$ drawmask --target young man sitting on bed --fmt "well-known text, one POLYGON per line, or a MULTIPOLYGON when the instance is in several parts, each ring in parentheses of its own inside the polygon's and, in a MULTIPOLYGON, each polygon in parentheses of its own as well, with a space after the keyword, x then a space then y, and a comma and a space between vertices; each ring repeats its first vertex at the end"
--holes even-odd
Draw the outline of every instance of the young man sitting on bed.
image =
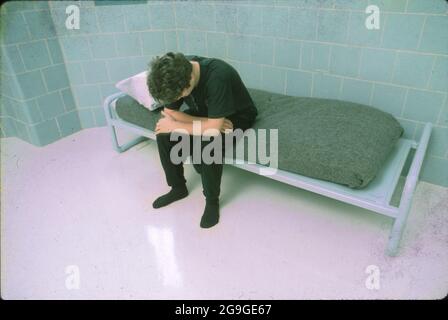
MULTIPOLYGON (((171 190, 154 201, 153 208, 160 208, 187 196, 188 192, 183 172, 183 164, 173 164, 170 158, 170 150, 178 141, 170 141, 170 133, 176 129, 185 129, 193 138, 193 121, 200 121, 201 127, 200 135, 204 135, 204 131, 208 129, 215 129, 221 131, 239 128, 244 131, 252 126, 258 113, 255 105, 237 71, 230 65, 223 60, 179 53, 168 52, 161 57, 154 58, 150 63, 147 81, 148 88, 152 96, 163 104, 162 118, 157 122, 155 130, 160 159, 165 173, 167 183, 171 190), (184 102, 190 108, 184 112, 178 111, 184 102)), ((201 176, 203 192, 206 199, 205 208, 199 225, 203 228, 208 228, 217 224, 219 220, 219 202, 220 188, 223 166, 222 162, 207 164, 201 161, 201 164, 194 164, 194 168, 201 176)), ((201 141, 201 150, 215 139, 211 136, 210 141, 201 141)))

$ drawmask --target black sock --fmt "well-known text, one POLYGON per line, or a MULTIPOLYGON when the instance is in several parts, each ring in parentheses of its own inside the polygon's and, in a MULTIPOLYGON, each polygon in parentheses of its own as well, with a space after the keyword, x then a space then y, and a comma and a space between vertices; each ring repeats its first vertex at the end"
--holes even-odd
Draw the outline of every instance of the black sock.
POLYGON ((153 203, 153 208, 159 208, 167 205, 173 202, 181 199, 186 197, 188 195, 188 191, 186 187, 186 185, 181 185, 183 186, 173 187, 169 192, 164 195, 163 195, 156 199, 153 203))
POLYGON ((219 202, 217 201, 207 201, 203 215, 201 219, 200 226, 203 228, 209 228, 217 224, 219 220, 219 202))

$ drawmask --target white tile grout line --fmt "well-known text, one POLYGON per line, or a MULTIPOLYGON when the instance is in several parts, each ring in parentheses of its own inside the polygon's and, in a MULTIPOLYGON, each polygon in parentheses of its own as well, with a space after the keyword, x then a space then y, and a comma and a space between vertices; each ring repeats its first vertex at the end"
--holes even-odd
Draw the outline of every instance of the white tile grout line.
POLYGON ((381 31, 379 47, 381 47, 383 46, 384 36, 386 25, 386 23, 388 19, 387 13, 384 14, 384 19, 381 18, 381 14, 380 17, 380 25, 381 31), (381 22, 383 19, 384 21, 381 24, 381 22))
POLYGON ((41 69, 38 71, 44 84, 45 88, 47 92, 47 94, 49 93, 48 84, 46 82, 45 78, 43 74, 43 69, 41 69))
POLYGON ((432 76, 434 72, 435 65, 436 63, 437 57, 433 57, 433 59, 431 67, 430 72, 425 88, 426 89, 430 90, 430 86, 429 88, 431 82, 432 76))
POLYGON ((394 52, 394 57, 392 71, 390 76, 388 80, 390 82, 392 82, 394 78, 396 70, 396 66, 398 62, 398 53, 396 52, 394 52))
MULTIPOLYGON (((290 28, 290 12, 291 10, 289 6, 286 10, 287 10, 287 22, 286 35, 284 36, 288 37, 290 28)), ((288 71, 285 71, 285 79, 284 90, 284 94, 286 94, 287 90, 287 89, 288 71)), ((300 58, 301 50, 301 41, 298 41, 299 46, 300 44, 299 53, 299 67, 301 63, 301 56, 300 58)))
POLYGON ((59 89, 57 90, 60 98, 62 102, 63 110, 64 108, 65 113, 69 113, 70 112, 74 110, 68 110, 66 107, 63 97, 62 91, 66 89, 59 89))
POLYGON ((361 77, 360 76, 360 71, 362 63, 363 51, 365 50, 361 49, 360 50, 359 56, 358 67, 356 77, 357 78, 361 77))
MULTIPOLYGON (((205 41, 205 50, 207 57, 210 57, 209 50, 208 38, 208 34, 206 30, 203 30, 205 41)), ((214 17, 215 27, 214 25, 214 30, 217 30, 216 19, 216 6, 214 3, 212 7, 214 17)), ((237 20, 237 17, 236 18, 237 20)))
MULTIPOLYGON (((329 51, 328 60, 327 69, 329 74, 331 70, 330 66, 331 62, 331 58, 332 54, 333 54, 332 49, 333 46, 329 46, 329 51)), ((313 69, 314 67, 314 59, 313 61, 313 69)))
POLYGON ((420 50, 421 43, 423 35, 424 30, 426 25, 427 20, 427 16, 425 16, 424 19, 419 35, 418 43, 417 46, 417 50, 420 50))
POLYGON ((96 26, 98 31, 102 31, 101 30, 98 17, 98 10, 94 9, 93 10, 96 22, 96 26))
POLYGON ((311 77, 311 89, 310 96, 313 97, 314 97, 314 75, 312 72, 311 77))
MULTIPOLYGON (((87 79, 84 68, 84 63, 82 62, 78 63, 80 64, 80 69, 83 79, 83 83, 87 85, 87 79)), ((107 69, 109 69, 108 67, 107 69)), ((91 85, 93 85, 92 83, 91 85)), ((107 64, 106 65, 107 67, 107 64)))
MULTIPOLYGON (((110 68, 109 68, 107 63, 105 60, 104 63, 106 70, 107 77, 109 81, 108 83, 114 83, 114 80, 113 82, 110 74, 110 70, 109 72, 110 68)), ((84 77, 83 82, 86 82, 85 78, 84 77)))
MULTIPOLYGON (((89 53, 92 58, 93 59, 88 59, 91 60, 95 59, 93 54, 93 50, 92 50, 90 42, 91 38, 90 36, 86 36, 85 41, 86 39, 88 49, 89 51, 89 53)), ((97 60, 101 60, 103 59, 99 59, 97 60)), ((85 81, 85 76, 84 79, 85 81)))
MULTIPOLYGON (((417 134, 423 126, 422 125, 417 123, 417 125, 416 123, 413 131, 412 138, 414 140, 418 139, 417 138, 417 134)), ((421 131, 420 134, 421 136, 421 131)))
MULTIPOLYGON (((178 30, 179 29, 177 25, 177 20, 176 7, 174 2, 171 2, 171 6, 173 11, 174 17, 174 23, 176 38, 176 51, 180 51, 179 47, 179 43, 178 30)), ((143 46, 142 49, 143 51, 143 46)))
MULTIPOLYGON (((331 59, 333 55, 333 46, 330 46, 330 50, 328 54, 328 73, 332 74, 331 73, 331 68, 332 70, 331 66, 333 65, 333 63, 331 59)), ((313 66, 314 69, 314 64, 313 66)), ((314 63, 314 61, 312 62, 314 63)))
POLYGON ((372 84, 369 100, 369 105, 372 106, 372 102, 375 89, 375 83, 373 83, 373 86, 372 84))
MULTIPOLYGON (((218 26, 216 16, 217 18, 216 9, 216 3, 213 3, 213 13, 215 24, 215 26, 214 30, 216 31, 218 30, 218 26)), ((206 34, 205 37, 205 46, 208 57, 210 57, 210 53, 208 50, 208 34, 206 34)), ((237 11, 236 22, 236 28, 238 31, 238 13, 237 11)))
MULTIPOLYGON (((12 69, 13 71, 15 76, 20 75, 29 71, 34 71, 37 69, 33 69, 29 70, 26 65, 25 62, 25 61, 22 55, 22 51, 19 46, 23 44, 15 44, 17 45, 13 45, 12 47, 16 47, 17 53, 18 51, 18 56, 22 63, 23 63, 24 69, 26 71, 18 73, 17 73, 12 69)), ((4 46, 5 52, 6 54, 6 46, 4 46)), ((12 67, 12 63, 10 63, 11 68, 12 67)), ((10 60, 9 56, 8 58, 7 56, 8 60, 10 60)), ((22 43, 24 44, 26 43, 22 43)))
MULTIPOLYGON (((137 33, 138 40, 139 42, 140 52, 140 56, 143 56, 141 57, 145 56, 143 52, 144 52, 143 47, 143 40, 141 36, 141 33, 137 33)), ((176 34, 177 36, 177 33, 176 34)))
POLYGON ((406 89, 406 90, 404 99, 400 114, 400 117, 403 117, 404 112, 407 101, 409 90, 409 88, 406 89))
POLYGON ((283 94, 286 94, 286 77, 287 71, 283 71, 285 72, 282 72, 281 77, 282 75, 282 79, 283 91, 282 89, 283 94))
POLYGON ((25 17, 24 12, 26 10, 21 10, 20 13, 20 15, 25 23, 25 27, 27 31, 27 35, 29 36, 29 39, 33 39, 31 32, 27 23, 27 21, 25 17))
POLYGON ((56 65, 58 63, 55 63, 53 57, 49 48, 48 41, 49 38, 45 38, 44 40, 45 46, 49 56, 50 60, 52 64, 52 65, 56 65))
POLYGON ((56 118, 59 116, 56 116, 52 118, 47 120, 48 121, 54 120, 56 123, 58 130, 59 134, 59 138, 62 138, 63 137, 59 123, 58 119, 56 118))
POLYGON ((340 80, 339 91, 337 99, 339 99, 342 95, 342 90, 344 83, 344 78, 342 78, 341 82, 340 80))
POLYGON ((151 30, 153 27, 153 22, 151 18, 151 11, 150 7, 151 7, 147 1, 145 8, 146 10, 147 8, 147 18, 149 22, 150 28, 151 30))
POLYGON ((448 92, 444 97, 442 105, 441 110, 440 110, 436 120, 436 124, 442 124, 442 115, 445 110, 445 108, 448 103, 448 92))
MULTIPOLYGON (((169 51, 167 49, 167 45, 166 32, 163 32, 162 37, 163 35, 163 39, 165 51, 165 52, 169 51)), ((143 47, 142 50, 143 52, 143 47)))
POLYGON ((353 12, 349 10, 348 12, 349 14, 347 25, 347 28, 345 36, 345 42, 348 42, 350 31, 350 25, 352 13, 353 12))
POLYGON ((24 67, 25 71, 26 69, 25 63, 24 61, 20 50, 19 49, 18 45, 15 45, 15 47, 17 51, 18 53, 19 51, 19 58, 24 67))

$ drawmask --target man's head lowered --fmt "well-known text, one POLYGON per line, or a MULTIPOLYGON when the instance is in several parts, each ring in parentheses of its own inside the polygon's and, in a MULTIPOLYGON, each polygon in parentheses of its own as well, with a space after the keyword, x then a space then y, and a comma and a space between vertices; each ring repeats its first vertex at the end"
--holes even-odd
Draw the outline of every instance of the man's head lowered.
POLYGON ((163 104, 167 104, 172 103, 184 97, 188 96, 197 84, 199 79, 199 66, 197 62, 191 62, 181 53, 168 52, 161 57, 157 56, 150 62, 147 80, 147 85, 151 95, 153 97, 163 104))

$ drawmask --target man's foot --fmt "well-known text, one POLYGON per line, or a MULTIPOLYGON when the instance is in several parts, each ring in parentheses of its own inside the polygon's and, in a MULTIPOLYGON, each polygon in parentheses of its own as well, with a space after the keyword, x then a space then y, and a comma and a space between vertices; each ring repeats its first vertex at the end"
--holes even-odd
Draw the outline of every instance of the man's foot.
POLYGON ((181 186, 172 188, 169 192, 164 195, 163 195, 156 199, 153 203, 153 208, 159 208, 167 205, 173 202, 181 199, 186 197, 188 195, 188 191, 185 185, 181 186))
POLYGON ((217 224, 219 220, 219 204, 218 200, 213 202, 206 202, 205 210, 201 219, 200 226, 203 228, 209 228, 217 224))

